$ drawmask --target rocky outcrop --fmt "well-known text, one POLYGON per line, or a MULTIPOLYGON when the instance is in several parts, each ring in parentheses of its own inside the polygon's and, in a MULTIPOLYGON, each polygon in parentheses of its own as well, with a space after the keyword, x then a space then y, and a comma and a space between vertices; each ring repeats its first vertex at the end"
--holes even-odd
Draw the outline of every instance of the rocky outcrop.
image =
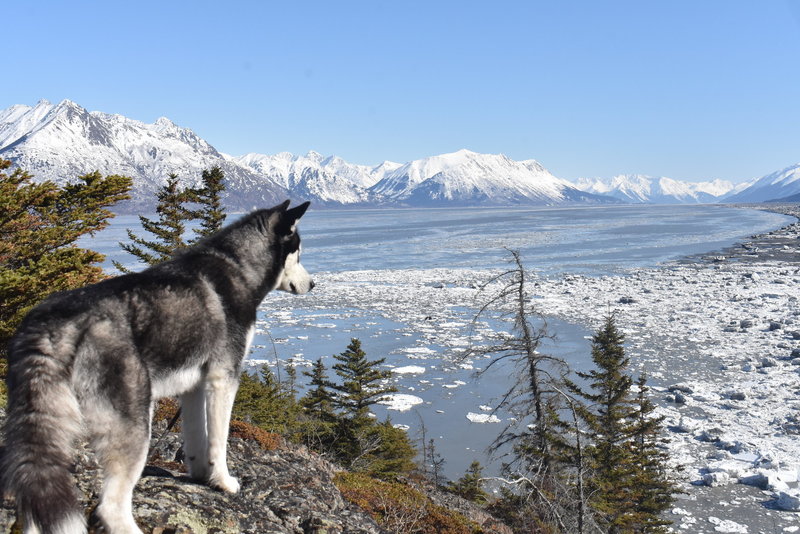
MULTIPOLYGON (((337 469, 324 459, 303 447, 283 444, 274 450, 265 450, 255 441, 231 437, 229 444, 229 463, 232 473, 239 478, 241 489, 237 495, 226 494, 193 482, 186 477, 180 462, 180 438, 178 434, 169 434, 158 447, 136 487, 133 502, 135 519, 144 532, 150 534, 256 533, 263 534, 316 533, 320 534, 347 533, 375 534, 385 532, 361 509, 346 502, 332 480, 337 469)), ((74 476, 84 496, 83 503, 87 512, 96 506, 100 489, 99 470, 93 454, 81 445, 74 468, 74 476)), ((12 533, 15 517, 13 500, 5 498, 0 509, 0 534, 12 533)), ((93 527, 89 532, 102 532, 93 527)))
MULTIPOLYGON (((387 533, 362 508, 347 501, 334 481, 339 468, 305 447, 292 444, 250 425, 234 422, 231 429, 228 458, 230 470, 242 485, 237 495, 226 494, 190 480, 184 472, 180 434, 170 433, 160 440, 153 438, 149 460, 135 489, 133 501, 134 517, 145 534, 336 534, 340 533, 365 534, 387 533)), ((511 530, 476 505, 458 497, 408 480, 405 484, 422 492, 433 506, 439 506, 463 516, 474 527, 488 534, 511 534, 511 530)), ((93 453, 84 443, 77 448, 73 474, 82 495, 82 503, 89 518, 90 534, 103 533, 91 512, 98 503, 101 471, 93 453)), ((0 507, 0 534, 16 533, 14 500, 6 495, 0 507)), ((153 434, 160 435, 166 425, 162 422, 153 434)), ((0 422, 5 416, 0 408, 0 422)))

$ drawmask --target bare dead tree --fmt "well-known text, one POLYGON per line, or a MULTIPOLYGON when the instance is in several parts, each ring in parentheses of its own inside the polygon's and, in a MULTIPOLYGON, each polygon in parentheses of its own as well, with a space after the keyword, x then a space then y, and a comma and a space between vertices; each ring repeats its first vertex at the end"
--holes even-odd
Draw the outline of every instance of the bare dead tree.
POLYGON ((528 292, 528 282, 519 251, 507 249, 511 255, 511 268, 493 277, 481 286, 478 298, 485 298, 473 319, 471 325, 473 332, 483 321, 492 320, 505 322, 511 326, 508 331, 496 331, 492 333, 488 344, 473 345, 463 353, 464 358, 490 358, 489 364, 475 374, 480 378, 502 364, 509 364, 514 367, 516 379, 502 396, 494 411, 504 409, 515 415, 516 421, 505 428, 491 446, 491 451, 496 452, 505 445, 517 441, 523 436, 533 440, 531 444, 546 460, 548 456, 548 441, 546 437, 548 429, 547 407, 548 399, 555 394, 550 384, 559 383, 569 368, 563 359, 539 352, 542 340, 548 337, 545 319, 532 307, 528 292), (537 318, 542 324, 538 327, 532 322, 537 318))
POLYGON ((429 457, 431 468, 431 480, 436 488, 442 488, 445 484, 445 479, 443 473, 443 467, 446 462, 442 456, 438 452, 433 438, 431 438, 428 445, 429 457))
MULTIPOLYGON (((582 438, 576 413, 575 401, 561 387, 570 369, 563 359, 540 352, 542 341, 548 337, 546 321, 534 308, 529 291, 530 284, 519 251, 507 249, 511 255, 510 268, 493 277, 480 287, 479 298, 483 300, 471 324, 472 332, 476 331, 486 322, 505 322, 508 330, 493 328, 488 341, 473 345, 464 353, 463 358, 489 358, 489 363, 476 373, 479 378, 498 368, 515 378, 494 409, 510 412, 514 416, 490 446, 490 453, 510 456, 511 460, 505 463, 504 474, 514 481, 515 492, 523 505, 545 522, 561 532, 587 533, 587 511, 584 485, 585 463, 582 438), (573 424, 563 422, 561 414, 572 412, 573 424)), ((529 517, 526 521, 537 521, 529 517)))

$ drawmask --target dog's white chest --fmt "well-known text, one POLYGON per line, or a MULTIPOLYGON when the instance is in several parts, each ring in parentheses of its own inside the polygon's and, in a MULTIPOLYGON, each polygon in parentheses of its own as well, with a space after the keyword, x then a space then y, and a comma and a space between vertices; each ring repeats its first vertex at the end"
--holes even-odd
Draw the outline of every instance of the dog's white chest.
POLYGON ((193 366, 179 369, 165 376, 153 381, 151 385, 151 389, 153 398, 157 399, 169 396, 176 396, 191 390, 199 383, 202 377, 201 371, 199 367, 193 366))

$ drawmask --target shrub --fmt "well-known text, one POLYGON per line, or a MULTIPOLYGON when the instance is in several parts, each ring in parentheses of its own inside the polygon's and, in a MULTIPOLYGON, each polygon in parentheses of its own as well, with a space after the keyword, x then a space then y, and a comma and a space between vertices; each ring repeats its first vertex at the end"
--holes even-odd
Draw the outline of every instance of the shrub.
POLYGON ((254 441, 264 450, 277 450, 282 444, 282 438, 278 435, 267 431, 257 426, 238 420, 233 420, 230 424, 230 436, 240 438, 245 440, 254 441))
POLYGON ((402 483, 381 481, 360 473, 339 473, 333 480, 346 499, 362 508, 373 517, 380 526, 391 532, 401 534, 474 534, 480 532, 479 528, 462 516, 432 503, 425 495, 402 483))

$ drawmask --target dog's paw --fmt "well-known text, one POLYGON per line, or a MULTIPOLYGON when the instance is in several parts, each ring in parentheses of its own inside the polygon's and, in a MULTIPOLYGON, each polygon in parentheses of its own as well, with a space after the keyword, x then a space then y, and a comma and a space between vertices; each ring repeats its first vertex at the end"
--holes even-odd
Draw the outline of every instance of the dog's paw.
POLYGON ((210 487, 229 493, 234 494, 238 492, 240 488, 240 484, 236 478, 226 474, 222 476, 216 477, 212 476, 208 483, 210 487))
POLYGON ((191 464, 187 463, 187 469, 189 477, 193 480, 200 482, 205 482, 209 480, 209 470, 206 464, 204 464, 197 462, 191 464))

